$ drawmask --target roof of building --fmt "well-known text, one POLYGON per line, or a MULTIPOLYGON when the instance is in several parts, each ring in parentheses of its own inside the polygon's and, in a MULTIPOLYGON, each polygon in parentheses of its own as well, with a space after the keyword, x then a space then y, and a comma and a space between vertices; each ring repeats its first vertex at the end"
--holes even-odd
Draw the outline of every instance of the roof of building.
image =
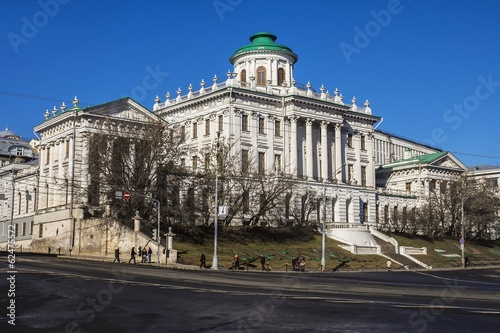
POLYGON ((384 165, 379 168, 384 169, 391 169, 393 168, 407 166, 415 164, 431 164, 436 161, 443 157, 448 155, 453 156, 449 151, 438 152, 434 153, 415 156, 405 159, 384 165))
POLYGON ((276 51, 291 56, 295 63, 298 59, 298 56, 287 46, 280 44, 274 43, 277 38, 274 34, 267 32, 258 32, 250 37, 251 44, 244 45, 236 50, 236 51, 229 59, 231 63, 234 63, 234 59, 238 56, 244 53, 256 51, 276 51))
POLYGON ((20 138, 17 134, 12 131, 11 132, 8 128, 4 129, 6 130, 0 131, 0 138, 16 139, 19 140, 20 138))

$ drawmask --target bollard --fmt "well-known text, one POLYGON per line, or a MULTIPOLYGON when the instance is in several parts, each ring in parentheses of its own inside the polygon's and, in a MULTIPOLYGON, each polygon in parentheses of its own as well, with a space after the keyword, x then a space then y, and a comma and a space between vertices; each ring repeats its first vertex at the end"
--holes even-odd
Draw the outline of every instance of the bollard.
POLYGON ((286 272, 288 272, 288 263, 285 264, 286 272))

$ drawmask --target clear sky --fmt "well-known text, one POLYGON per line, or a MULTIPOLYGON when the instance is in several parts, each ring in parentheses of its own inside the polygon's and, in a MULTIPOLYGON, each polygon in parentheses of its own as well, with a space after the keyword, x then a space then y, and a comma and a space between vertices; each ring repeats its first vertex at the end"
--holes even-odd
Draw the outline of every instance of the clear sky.
POLYGON ((461 0, 453 1, 421 0, 318 1, 218 0, 182 1, 76 0, 1 0, 0 5, 0 130, 8 128, 27 139, 34 137, 33 127, 42 122, 45 110, 60 106, 63 101, 69 106, 74 96, 78 96, 82 107, 108 102, 128 95, 151 110, 156 94, 164 101, 167 90, 174 96, 179 86, 185 94, 190 83, 198 90, 201 79, 210 82, 215 73, 221 80, 231 67, 228 58, 239 47, 249 43, 249 36, 262 30, 277 34, 277 42, 288 46, 300 57, 295 66, 295 81, 302 83, 310 82, 317 91, 322 84, 332 93, 337 87, 349 103, 354 95, 360 106, 368 98, 374 115, 384 117, 379 129, 453 152, 466 165, 500 165, 500 0, 461 0))

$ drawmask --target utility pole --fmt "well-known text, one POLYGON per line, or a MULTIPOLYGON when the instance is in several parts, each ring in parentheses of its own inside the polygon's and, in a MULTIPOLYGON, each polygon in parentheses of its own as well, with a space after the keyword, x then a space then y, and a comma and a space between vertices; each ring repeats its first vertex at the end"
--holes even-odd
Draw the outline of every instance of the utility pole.
POLYGON ((215 209, 214 232, 214 252, 213 257, 212 266, 211 269, 218 270, 217 244, 218 230, 218 163, 219 141, 220 133, 221 132, 217 131, 216 156, 215 154, 216 159, 215 164, 215 209))
MULTIPOLYGON (((325 253, 326 243, 326 185, 324 185, 323 190, 323 213, 322 234, 322 248, 321 267, 321 271, 327 270, 326 269, 326 257, 325 253)), ((335 170, 335 171, 333 175, 335 184, 337 184, 336 174, 347 164, 345 163, 335 170)))

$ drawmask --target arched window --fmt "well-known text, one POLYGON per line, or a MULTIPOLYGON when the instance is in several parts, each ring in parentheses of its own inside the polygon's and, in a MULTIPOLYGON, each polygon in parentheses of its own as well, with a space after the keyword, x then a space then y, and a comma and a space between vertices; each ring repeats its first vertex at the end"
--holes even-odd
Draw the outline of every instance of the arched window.
POLYGON ((285 80, 285 70, 283 68, 279 68, 278 71, 278 85, 280 85, 281 86, 285 80))
POLYGON ((257 82, 256 84, 260 86, 266 86, 266 68, 263 66, 261 66, 257 68, 257 73, 256 78, 257 76, 257 82))
POLYGON ((240 74, 240 81, 242 82, 246 82, 246 71, 247 70, 243 69, 240 74))

